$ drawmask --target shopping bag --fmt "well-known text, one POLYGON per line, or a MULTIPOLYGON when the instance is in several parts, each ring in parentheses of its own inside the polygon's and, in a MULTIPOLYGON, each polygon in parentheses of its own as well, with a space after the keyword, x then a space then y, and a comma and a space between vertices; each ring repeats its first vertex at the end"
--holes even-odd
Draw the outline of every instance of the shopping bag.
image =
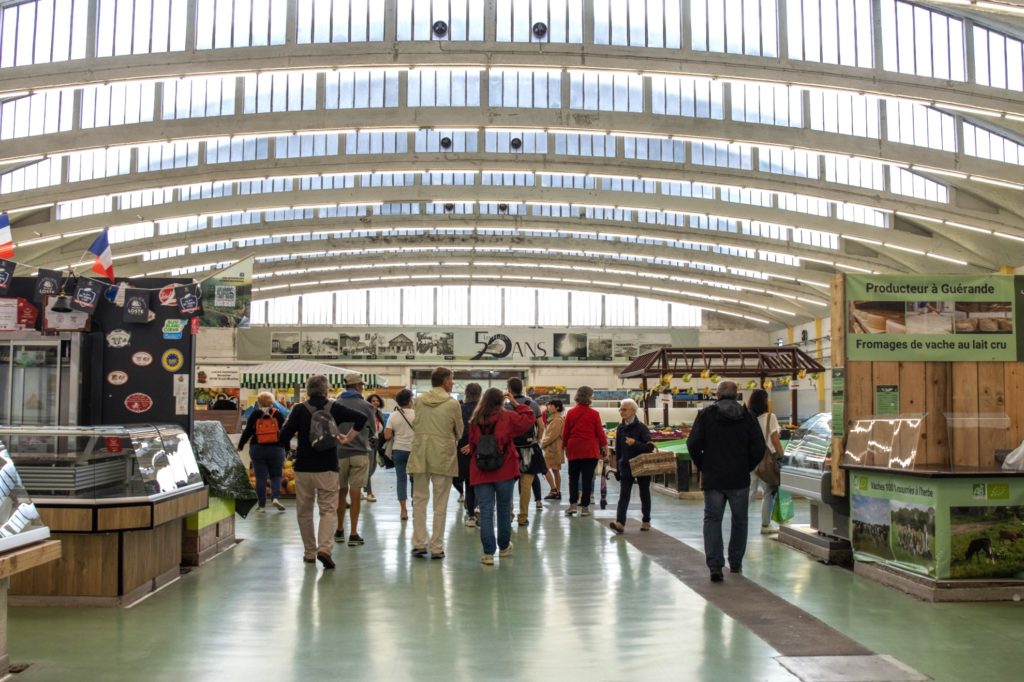
POLYGON ((785 524, 793 518, 794 512, 792 495, 788 492, 779 490, 776 495, 771 519, 780 524, 785 524))

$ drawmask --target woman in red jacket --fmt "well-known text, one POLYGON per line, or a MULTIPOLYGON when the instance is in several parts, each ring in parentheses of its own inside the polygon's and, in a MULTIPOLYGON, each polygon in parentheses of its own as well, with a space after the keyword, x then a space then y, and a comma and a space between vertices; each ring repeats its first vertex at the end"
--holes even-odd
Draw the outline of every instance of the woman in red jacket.
POLYGON ((571 516, 576 513, 578 497, 582 487, 582 498, 579 499, 581 516, 590 516, 589 507, 593 490, 594 475, 597 463, 602 453, 607 447, 607 436, 599 413, 590 406, 594 390, 588 386, 580 386, 575 397, 576 406, 567 412, 564 422, 562 438, 569 465, 570 505, 565 514, 571 516))
POLYGON ((511 532, 511 506, 515 480, 519 477, 520 469, 518 453, 513 439, 527 431, 534 423, 534 415, 529 405, 518 404, 510 393, 503 393, 498 388, 489 388, 482 396, 470 420, 469 442, 463 451, 470 455, 470 482, 473 487, 480 510, 480 535, 484 553, 480 563, 493 566, 496 547, 501 550, 499 556, 504 557, 512 553, 511 532), (490 470, 484 470, 479 467, 478 450, 482 458, 488 449, 495 449, 500 465, 490 470), (488 438, 486 447, 480 448, 482 436, 493 436, 495 443, 488 438), (495 539, 495 501, 497 505, 498 531, 495 539), (506 399, 515 410, 504 408, 503 403, 506 399))

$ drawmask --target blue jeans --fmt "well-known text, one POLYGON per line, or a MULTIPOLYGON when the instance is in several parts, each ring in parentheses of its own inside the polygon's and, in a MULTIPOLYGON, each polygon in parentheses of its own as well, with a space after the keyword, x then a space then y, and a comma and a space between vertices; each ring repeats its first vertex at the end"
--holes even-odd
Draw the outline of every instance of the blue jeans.
POLYGON ((268 445, 253 443, 250 447, 250 455, 255 475, 258 506, 263 509, 266 505, 266 491, 269 479, 272 499, 278 499, 281 493, 282 471, 285 458, 284 448, 276 445, 268 445))
POLYGON ((509 546, 511 537, 511 518, 512 500, 515 483, 515 478, 497 483, 487 483, 474 486, 476 496, 480 509, 480 534, 484 555, 493 555, 497 548, 505 549, 509 546), (497 541, 495 537, 495 502, 497 506, 497 541))
POLYGON ((731 512, 731 528, 728 549, 728 557, 729 565, 734 568, 741 568, 746 546, 748 522, 749 487, 726 490, 704 489, 705 510, 703 530, 707 566, 713 571, 720 571, 724 567, 722 525, 725 508, 727 501, 731 512))
POLYGON ((407 465, 410 455, 409 451, 394 449, 392 452, 392 458, 394 463, 397 476, 397 496, 399 501, 406 501, 408 498, 407 486, 408 487, 407 465))

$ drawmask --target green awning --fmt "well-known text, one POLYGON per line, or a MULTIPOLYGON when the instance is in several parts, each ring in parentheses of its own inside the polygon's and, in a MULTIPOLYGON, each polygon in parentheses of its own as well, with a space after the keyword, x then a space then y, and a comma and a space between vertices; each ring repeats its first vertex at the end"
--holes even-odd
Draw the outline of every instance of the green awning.
POLYGON ((344 383, 344 375, 351 373, 359 373, 363 374, 366 389, 387 387, 387 381, 374 374, 362 373, 355 369, 334 366, 306 360, 286 360, 258 365, 242 371, 240 384, 242 388, 253 389, 290 388, 297 384, 303 385, 310 376, 321 374, 325 375, 334 390, 342 390, 344 383))

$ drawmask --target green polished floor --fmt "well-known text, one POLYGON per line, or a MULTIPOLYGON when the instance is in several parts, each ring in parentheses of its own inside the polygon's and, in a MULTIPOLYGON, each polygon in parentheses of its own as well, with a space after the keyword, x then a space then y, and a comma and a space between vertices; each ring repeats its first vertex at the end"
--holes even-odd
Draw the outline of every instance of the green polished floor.
MULTIPOLYGON (((240 545, 131 609, 10 608, 9 650, 12 662, 32 663, 17 681, 68 680, 445 680, 608 680, 795 680, 772 658, 778 654, 760 638, 704 600, 663 569, 591 519, 563 517, 561 507, 549 506, 527 530, 514 530, 515 555, 492 568, 481 567, 478 534, 461 526, 461 515, 450 509, 446 561, 413 560, 409 555, 411 526, 398 520, 393 477, 382 471, 374 478, 381 501, 368 507, 360 528, 368 544, 360 548, 336 547, 337 571, 303 565, 293 509, 238 520, 240 545)), ((1024 642, 1024 604, 935 605, 923 603, 837 568, 825 566, 759 535, 752 535, 745 564, 746 576, 879 653, 889 654, 938 680, 1019 680, 1024 642)), ((654 526, 684 542, 700 548, 701 504, 655 497, 654 526)))

